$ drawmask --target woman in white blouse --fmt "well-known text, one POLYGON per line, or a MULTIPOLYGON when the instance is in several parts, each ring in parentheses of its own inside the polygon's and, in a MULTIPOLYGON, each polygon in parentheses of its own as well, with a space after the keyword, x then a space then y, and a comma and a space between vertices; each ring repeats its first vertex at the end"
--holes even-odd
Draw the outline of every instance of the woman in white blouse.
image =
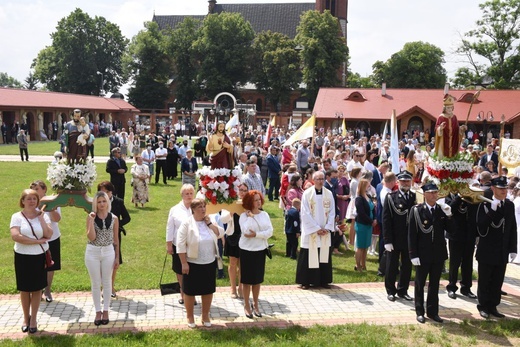
POLYGON ((243 206, 246 211, 240 215, 239 223, 242 233, 239 243, 240 253, 240 268, 241 282, 243 287, 244 305, 244 312, 247 318, 253 319, 253 314, 258 317, 262 317, 259 308, 258 302, 261 284, 264 279, 266 251, 268 248, 268 239, 273 235, 273 227, 268 214, 261 210, 264 202, 264 198, 260 192, 256 190, 250 190, 243 198, 243 206), (253 304, 250 304, 249 299, 251 290, 253 297, 253 304))
POLYGON ((50 220, 48 216, 37 209, 40 201, 38 193, 31 189, 27 189, 22 192, 19 202, 22 211, 13 214, 11 218, 10 228, 11 238, 15 242, 14 251, 14 262, 17 288, 20 292, 20 296, 24 318, 24 324, 22 327, 22 332, 37 333, 37 315, 43 290, 47 285, 47 273, 45 267, 46 262, 45 257, 45 253, 48 249, 48 242, 52 235, 52 230, 50 226, 50 220))
POLYGON ((196 326, 194 319, 194 304, 196 295, 200 295, 202 303, 202 325, 206 327, 211 327, 209 313, 213 295, 216 289, 216 274, 217 262, 219 258, 217 239, 223 237, 224 233, 224 229, 220 227, 206 215, 206 202, 202 199, 193 199, 191 203, 192 216, 183 222, 177 231, 176 246, 176 250, 181 262, 183 278, 182 281, 182 290, 184 294, 184 301, 188 323, 188 327, 195 328, 196 326))

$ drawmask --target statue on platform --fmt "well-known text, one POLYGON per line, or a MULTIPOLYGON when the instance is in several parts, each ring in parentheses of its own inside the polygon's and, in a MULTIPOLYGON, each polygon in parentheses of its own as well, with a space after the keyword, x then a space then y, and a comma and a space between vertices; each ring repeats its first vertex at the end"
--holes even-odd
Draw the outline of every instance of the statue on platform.
MULTIPOLYGON (((86 158, 87 153, 86 149, 86 145, 83 145, 80 137, 85 134, 86 130, 84 126, 82 126, 80 122, 81 116, 81 110, 75 109, 73 113, 73 119, 64 125, 65 143, 65 152, 67 156, 69 163, 76 163, 86 158)), ((88 124, 86 126, 88 129, 88 124)))
POLYGON ((207 144, 206 149, 210 156, 210 163, 211 169, 224 168, 229 169, 233 169, 234 165, 233 160, 233 146, 229 137, 225 133, 225 125, 222 121, 217 126, 217 130, 210 137, 207 144))
POLYGON ((454 110, 454 104, 456 99, 447 93, 444 98, 444 106, 442 114, 438 117, 435 128, 435 147, 434 152, 439 160, 443 159, 444 157, 451 158, 455 156, 458 152, 465 133, 466 127, 465 125, 459 126, 457 118, 453 112, 454 110))

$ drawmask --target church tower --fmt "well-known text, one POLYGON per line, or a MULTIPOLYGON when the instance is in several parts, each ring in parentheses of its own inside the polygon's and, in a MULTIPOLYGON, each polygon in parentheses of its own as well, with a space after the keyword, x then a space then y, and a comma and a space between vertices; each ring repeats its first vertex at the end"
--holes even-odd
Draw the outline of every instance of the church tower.
MULTIPOLYGON (((347 35, 348 13, 348 0, 316 0, 316 4, 315 9, 320 12, 324 12, 325 10, 329 10, 334 17, 338 18, 339 24, 342 32, 345 45, 347 45, 347 35)), ((341 75, 342 85, 345 86, 346 84, 346 79, 347 67, 345 62, 340 72, 339 70, 337 74, 341 75)))
POLYGON ((347 20, 348 8, 348 0, 316 0, 316 10, 322 12, 326 10, 330 10, 331 14, 339 19, 347 20))

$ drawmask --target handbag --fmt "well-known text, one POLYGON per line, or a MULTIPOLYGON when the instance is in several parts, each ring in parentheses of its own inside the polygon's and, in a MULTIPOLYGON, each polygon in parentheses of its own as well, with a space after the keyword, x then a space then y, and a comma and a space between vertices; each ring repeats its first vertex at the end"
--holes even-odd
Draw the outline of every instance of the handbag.
POLYGON ((166 262, 168 255, 167 251, 166 253, 161 276, 159 284, 160 290, 162 296, 172 294, 180 293, 180 285, 178 282, 166 283, 163 284, 162 281, 164 273, 166 262))
MULTIPOLYGON (((270 259, 272 259, 272 253, 270 248, 274 246, 274 244, 271 245, 267 244, 267 240, 265 240, 265 241, 267 245, 265 252, 266 256, 270 259)), ((257 220, 256 220, 253 215, 253 220, 255 221, 259 228, 260 228, 260 226, 257 220)))
MULTIPOLYGON (((39 245, 44 252, 45 254, 45 268, 49 268, 53 266, 54 265, 54 261, 52 260, 52 256, 50 250, 44 251, 44 249, 42 245, 40 243, 39 245)), ((25 216, 22 211, 21 215, 22 214, 30 226, 31 228, 31 230, 36 239, 38 239, 30 222, 26 216, 25 216)))

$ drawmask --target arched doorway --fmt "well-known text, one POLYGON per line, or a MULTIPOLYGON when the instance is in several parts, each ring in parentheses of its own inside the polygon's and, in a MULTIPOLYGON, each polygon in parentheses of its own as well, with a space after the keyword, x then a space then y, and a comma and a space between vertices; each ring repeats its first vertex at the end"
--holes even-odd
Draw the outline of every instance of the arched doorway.
POLYGON ((409 133, 412 134, 416 131, 420 131, 419 132, 424 130, 424 125, 423 120, 422 118, 418 116, 413 116, 409 121, 408 126, 407 128, 409 133))

